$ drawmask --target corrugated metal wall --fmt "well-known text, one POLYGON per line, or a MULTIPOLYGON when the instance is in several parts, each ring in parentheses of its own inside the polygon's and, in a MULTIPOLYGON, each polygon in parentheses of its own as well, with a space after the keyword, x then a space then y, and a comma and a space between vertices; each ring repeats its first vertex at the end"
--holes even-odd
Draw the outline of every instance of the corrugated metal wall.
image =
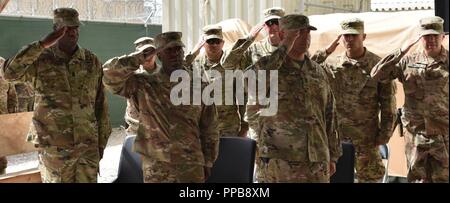
POLYGON ((263 16, 261 11, 267 8, 278 6, 285 8, 290 13, 299 10, 298 5, 301 0, 188 0, 163 0, 163 32, 168 31, 179 31, 183 32, 183 38, 188 50, 195 44, 201 34, 200 32, 202 27, 208 24, 217 23, 223 20, 233 18, 239 18, 252 25, 260 22, 263 16))
POLYGON ((183 41, 185 42, 187 50, 190 50, 196 43, 200 35, 201 28, 208 24, 218 23, 224 20, 232 18, 239 18, 245 21, 251 25, 255 25, 263 19, 262 11, 267 8, 276 6, 283 7, 287 13, 298 13, 302 12, 306 15, 310 15, 340 12, 350 12, 368 11, 370 8, 370 0, 342 0, 338 1, 328 0, 163 0, 163 15, 162 26, 163 32, 168 31, 179 31, 183 32, 183 41))

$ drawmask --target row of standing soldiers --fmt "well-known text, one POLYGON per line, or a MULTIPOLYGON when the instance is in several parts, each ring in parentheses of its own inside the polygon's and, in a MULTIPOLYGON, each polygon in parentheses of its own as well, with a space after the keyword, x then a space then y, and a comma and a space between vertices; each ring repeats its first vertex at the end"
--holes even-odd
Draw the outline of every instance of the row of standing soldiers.
MULTIPOLYGON (((95 55, 77 44, 80 25, 76 9, 60 8, 54 11, 54 31, 42 39, 25 47, 2 66, 2 76, 9 81, 23 81, 31 84, 36 93, 34 117, 28 139, 38 147, 41 175, 44 182, 96 182, 98 166, 111 131, 104 88, 127 99, 126 121, 129 125, 128 134, 138 134, 133 149, 142 155, 144 182, 204 182, 208 177, 218 153, 219 136, 247 136, 257 140, 257 182, 329 182, 330 177, 336 170, 336 163, 342 154, 341 141, 351 141, 356 149, 356 169, 358 182, 380 182, 385 172, 377 146, 388 143, 396 124, 401 124, 407 145, 406 152, 409 170, 408 178, 410 182, 448 182, 448 51, 441 46, 444 38, 443 19, 434 16, 420 20, 420 34, 401 48, 381 59, 364 46, 364 22, 359 19, 342 20, 340 34, 329 46, 311 55, 308 51, 311 40, 310 32, 318 29, 309 23, 308 17, 296 14, 285 15, 283 8, 271 8, 264 11, 265 21, 254 27, 248 36, 235 42, 231 49, 223 50, 224 41, 221 27, 216 25, 205 26, 203 37, 190 53, 185 56, 180 32, 165 32, 153 38, 140 38, 135 42, 136 52, 108 60, 103 66, 95 55), (208 78, 200 83, 201 89, 221 78, 208 76, 210 69, 223 73, 227 70, 278 70, 278 112, 271 116, 259 115, 267 105, 255 103, 227 105, 173 105, 170 92, 177 84, 171 81, 171 75, 178 70, 184 70, 193 75, 198 70, 208 78), (394 78, 404 84, 405 103, 397 120, 394 78), (419 41, 424 45, 421 52, 408 54, 409 49, 419 41), (267 38, 255 43, 256 36, 263 28, 268 32, 267 38), (334 57, 330 56, 342 42, 346 51, 334 57), (201 48, 206 52, 198 57, 201 48)), ((246 101, 259 100, 251 94, 246 94, 246 101)), ((192 90, 193 83, 188 83, 192 90)))

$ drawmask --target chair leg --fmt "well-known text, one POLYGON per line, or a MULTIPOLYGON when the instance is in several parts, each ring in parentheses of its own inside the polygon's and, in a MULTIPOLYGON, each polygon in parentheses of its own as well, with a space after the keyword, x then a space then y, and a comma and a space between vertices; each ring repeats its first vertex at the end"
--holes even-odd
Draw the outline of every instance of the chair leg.
POLYGON ((387 149, 387 155, 385 170, 385 174, 383 178, 382 183, 388 183, 389 175, 389 166, 390 152, 389 147, 390 146, 386 145, 387 149))

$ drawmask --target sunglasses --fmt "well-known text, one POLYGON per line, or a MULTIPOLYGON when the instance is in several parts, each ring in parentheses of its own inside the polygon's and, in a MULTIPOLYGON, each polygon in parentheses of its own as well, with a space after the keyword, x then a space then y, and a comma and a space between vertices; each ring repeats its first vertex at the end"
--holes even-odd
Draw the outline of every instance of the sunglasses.
POLYGON ((278 19, 271 19, 273 20, 266 21, 265 24, 270 27, 270 26, 275 25, 279 25, 279 23, 278 19))
POLYGON ((222 40, 220 39, 210 39, 206 41, 206 43, 211 44, 218 44, 222 43, 222 40))

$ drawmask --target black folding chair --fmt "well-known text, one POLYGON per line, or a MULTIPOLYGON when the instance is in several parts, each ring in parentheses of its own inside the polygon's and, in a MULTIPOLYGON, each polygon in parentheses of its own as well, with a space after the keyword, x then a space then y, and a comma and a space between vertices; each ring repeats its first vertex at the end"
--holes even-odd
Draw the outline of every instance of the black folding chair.
POLYGON ((220 137, 219 152, 218 158, 214 164, 211 175, 208 179, 206 183, 252 183, 253 179, 255 159, 256 147, 256 141, 248 138, 234 137, 220 137))
POLYGON ((389 164, 389 148, 387 144, 383 144, 385 145, 380 145, 379 147, 381 158, 386 161, 385 170, 385 174, 383 178, 382 183, 387 183, 389 178, 389 172, 388 174, 389 164))
POLYGON ((132 147, 136 136, 129 136, 126 137, 123 145, 120 159, 118 172, 118 176, 114 183, 143 183, 143 174, 141 166, 142 166, 142 162, 139 154, 132 151, 132 147))
POLYGON ((339 159, 336 165, 336 173, 330 178, 330 182, 333 183, 354 183, 355 173, 354 169, 355 161, 355 149, 352 143, 348 142, 342 142, 342 146, 343 154, 339 159))
MULTIPOLYGON (((253 178, 256 148, 256 141, 247 138, 229 137, 222 137, 220 139, 218 159, 216 161, 212 169, 211 175, 206 182, 210 183, 253 183, 253 178)), ((142 163, 140 157, 140 155, 132 151, 132 147, 136 136, 128 136, 125 140, 120 159, 118 176, 114 183, 143 183, 142 163)))

